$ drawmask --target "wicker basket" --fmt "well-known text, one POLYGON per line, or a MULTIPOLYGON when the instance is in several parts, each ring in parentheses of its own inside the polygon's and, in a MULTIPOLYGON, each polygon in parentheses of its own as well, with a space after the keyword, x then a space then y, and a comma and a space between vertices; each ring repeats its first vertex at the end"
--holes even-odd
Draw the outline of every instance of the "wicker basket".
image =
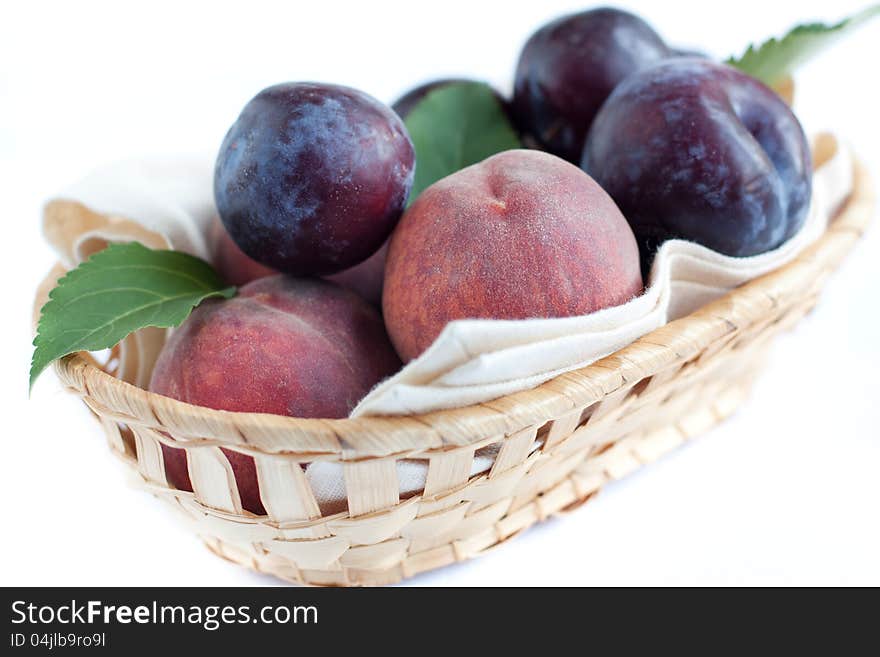
MULTIPOLYGON (((470 407, 410 417, 322 420, 217 411, 177 402, 120 381, 86 353, 66 357, 55 365, 62 382, 85 401, 103 426, 112 450, 137 473, 144 486, 194 523, 195 529, 212 551, 232 561, 295 582, 320 585, 362 585, 383 584, 479 555, 550 515, 576 507, 595 495, 605 483, 623 476, 721 421, 742 402, 773 338, 811 310, 826 279, 858 239, 872 216, 873 195, 866 171, 857 166, 854 192, 824 236, 789 265, 751 282, 689 316, 666 325, 594 365, 560 376, 537 388, 470 407), (347 511, 323 516, 300 464, 319 460, 341 462, 347 494, 347 511), (255 456, 266 517, 243 512, 233 474, 220 446, 255 456), (166 481, 160 443, 186 448, 194 493, 172 489, 166 481), (402 500, 396 466, 401 459, 423 460, 428 467, 425 490, 402 500), (476 451, 496 454, 490 471, 469 476, 476 451)), ((57 268, 42 287, 38 303, 59 272, 57 268)))

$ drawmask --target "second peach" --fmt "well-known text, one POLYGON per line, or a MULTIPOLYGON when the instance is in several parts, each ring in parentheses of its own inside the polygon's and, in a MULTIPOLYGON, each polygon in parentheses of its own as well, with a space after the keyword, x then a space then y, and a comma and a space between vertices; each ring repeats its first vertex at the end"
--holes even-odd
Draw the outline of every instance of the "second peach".
POLYGON ((557 157, 537 151, 515 150, 498 154, 443 179, 426 189, 405 213, 392 236, 386 265, 383 310, 391 340, 404 362, 413 359, 425 351, 451 320, 470 318, 517 319, 582 315, 624 303, 643 291, 638 247, 631 229, 612 199, 582 170, 557 157))

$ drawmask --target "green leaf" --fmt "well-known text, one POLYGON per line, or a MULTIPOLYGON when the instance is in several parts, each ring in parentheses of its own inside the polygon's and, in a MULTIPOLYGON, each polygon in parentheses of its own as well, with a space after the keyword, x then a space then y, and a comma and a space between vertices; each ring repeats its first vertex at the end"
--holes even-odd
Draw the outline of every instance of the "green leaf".
POLYGON ((416 167, 414 183, 410 197, 410 203, 429 185, 463 168, 477 163, 498 152, 523 147, 492 88, 481 82, 461 82, 445 85, 427 94, 413 109, 406 118, 405 123, 414 145, 416 154, 416 167))
POLYGON ((836 24, 809 23, 797 26, 780 39, 771 38, 757 47, 751 44, 744 54, 738 58, 730 58, 727 63, 772 86, 791 74, 797 67, 833 43, 845 33, 880 14, 880 5, 874 5, 859 13, 836 24))
POLYGON ((111 244, 61 278, 49 295, 49 300, 41 310, 30 373, 30 387, 41 373, 53 360, 78 351, 93 351, 112 347, 132 332, 148 326, 163 327, 177 326, 185 320, 195 306, 208 297, 232 297, 236 288, 227 286, 209 264, 193 256, 177 251, 151 250, 138 243, 111 244))

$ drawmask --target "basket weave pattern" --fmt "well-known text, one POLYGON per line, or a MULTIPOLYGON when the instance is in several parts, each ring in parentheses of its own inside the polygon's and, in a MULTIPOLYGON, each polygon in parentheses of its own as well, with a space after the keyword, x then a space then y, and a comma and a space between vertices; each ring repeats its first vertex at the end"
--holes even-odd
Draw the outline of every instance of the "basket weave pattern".
POLYGON ((825 280, 861 235, 872 215, 873 193, 864 169, 857 168, 854 193, 823 237, 788 265, 739 288, 689 316, 673 322, 589 367, 557 377, 537 388, 471 407, 408 417, 325 420, 215 411, 171 400, 120 381, 87 354, 75 354, 55 364, 63 384, 82 397, 104 427, 111 449, 136 472, 145 487, 191 520, 210 550, 237 563, 295 582, 324 585, 383 584, 481 554, 542 519, 577 506, 594 496, 606 482, 623 476, 709 428, 731 413, 744 398, 773 338, 805 315, 813 306, 825 280), (323 516, 301 466, 320 459, 343 464, 348 510, 323 516), (220 446, 254 456, 266 515, 259 517, 242 510, 232 470, 220 446), (193 493, 173 489, 166 481, 160 444, 186 448, 193 493), (425 490, 402 500, 396 465, 403 459, 420 459, 428 465, 425 490), (498 446, 491 470, 470 477, 476 450, 498 446))

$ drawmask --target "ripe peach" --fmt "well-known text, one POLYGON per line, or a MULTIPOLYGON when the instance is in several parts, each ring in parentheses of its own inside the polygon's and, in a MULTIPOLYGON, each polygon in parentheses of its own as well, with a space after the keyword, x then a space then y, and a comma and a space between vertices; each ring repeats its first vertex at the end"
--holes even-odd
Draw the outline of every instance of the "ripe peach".
MULTIPOLYGON (((207 302, 198 307, 180 328, 174 331, 158 359, 150 385, 152 391, 189 403, 229 411, 258 412, 292 416, 334 418, 345 417, 370 388, 400 367, 377 311, 353 293, 327 281, 293 278, 279 275, 260 279, 242 288, 234 299, 207 302)), ((244 509, 263 515, 253 458, 226 450, 234 472, 244 509)), ((179 489, 192 490, 183 449, 162 447, 168 480, 179 489)))
POLYGON ((626 302, 643 290, 638 249, 631 229, 612 199, 586 173, 558 157, 537 151, 515 150, 498 154, 440 180, 422 193, 406 212, 392 235, 386 268, 383 308, 387 328, 400 357, 407 362, 423 352, 451 320, 467 318, 518 319, 580 315, 626 302))

